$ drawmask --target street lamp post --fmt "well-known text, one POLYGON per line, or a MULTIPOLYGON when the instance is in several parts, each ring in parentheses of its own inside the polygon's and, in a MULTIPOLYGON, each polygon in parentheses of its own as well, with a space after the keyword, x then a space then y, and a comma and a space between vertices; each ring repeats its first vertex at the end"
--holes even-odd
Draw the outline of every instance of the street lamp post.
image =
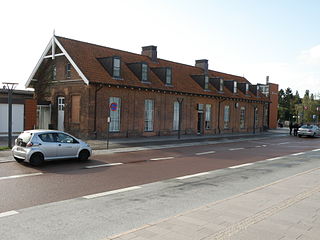
POLYGON ((13 91, 18 83, 7 82, 3 82, 3 89, 7 90, 8 96, 8 146, 11 150, 12 146, 12 95, 13 91))

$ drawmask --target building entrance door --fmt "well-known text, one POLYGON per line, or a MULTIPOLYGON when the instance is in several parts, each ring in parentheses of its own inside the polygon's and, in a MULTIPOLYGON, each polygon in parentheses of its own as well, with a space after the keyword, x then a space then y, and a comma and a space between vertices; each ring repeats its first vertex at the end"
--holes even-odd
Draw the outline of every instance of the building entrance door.
POLYGON ((37 128, 40 129, 49 129, 49 125, 51 122, 51 106, 49 105, 37 105, 37 128))
POLYGON ((198 112, 198 119, 197 128, 197 132, 198 134, 202 134, 203 132, 203 112, 198 112))
POLYGON ((63 97, 58 97, 58 130, 60 131, 64 131, 64 112, 65 102, 65 98, 63 97))

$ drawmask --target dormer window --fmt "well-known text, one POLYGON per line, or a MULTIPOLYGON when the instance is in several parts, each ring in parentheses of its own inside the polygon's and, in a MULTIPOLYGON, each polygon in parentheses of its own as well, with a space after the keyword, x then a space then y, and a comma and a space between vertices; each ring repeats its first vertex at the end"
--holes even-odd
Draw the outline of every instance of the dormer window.
POLYGON ((233 93, 237 93, 237 82, 235 80, 234 83, 233 93))
POLYGON ((166 85, 172 85, 172 69, 170 68, 166 68, 166 85))
POLYGON ((205 76, 204 88, 205 90, 209 90, 209 77, 207 76, 205 76))
POLYGON ((249 84, 247 82, 246 84, 245 87, 246 85, 245 91, 247 95, 249 91, 249 84))
POLYGON ((148 65, 144 63, 142 63, 141 66, 141 81, 144 82, 148 82, 148 65))
POLYGON ((220 92, 223 92, 224 88, 224 83, 223 79, 220 79, 220 90, 219 88, 220 92))
POLYGON ((118 78, 122 77, 121 76, 121 62, 119 57, 114 57, 113 60, 113 77, 118 78))

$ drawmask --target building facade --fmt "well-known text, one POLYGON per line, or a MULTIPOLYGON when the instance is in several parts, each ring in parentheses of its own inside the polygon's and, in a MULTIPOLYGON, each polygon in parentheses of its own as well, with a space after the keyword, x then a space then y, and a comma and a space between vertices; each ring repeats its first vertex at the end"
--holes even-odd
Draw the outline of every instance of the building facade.
POLYGON ((206 59, 197 60, 195 66, 191 66, 157 58, 157 48, 153 46, 142 47, 142 54, 136 54, 61 37, 53 36, 27 82, 25 87, 33 87, 38 104, 38 111, 49 119, 43 126, 66 131, 83 138, 105 138, 108 134, 113 137, 156 136, 182 134, 209 134, 255 132, 260 132, 270 124, 263 119, 269 119, 271 102, 268 96, 264 95, 257 85, 252 85, 246 78, 210 70, 206 59))

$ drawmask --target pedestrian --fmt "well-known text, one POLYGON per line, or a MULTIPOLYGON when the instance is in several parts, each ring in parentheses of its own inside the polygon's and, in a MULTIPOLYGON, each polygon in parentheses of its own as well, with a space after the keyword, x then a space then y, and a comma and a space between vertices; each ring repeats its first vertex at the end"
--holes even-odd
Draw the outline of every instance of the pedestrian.
POLYGON ((297 136, 298 134, 299 125, 296 121, 296 124, 295 122, 293 126, 294 132, 294 136, 297 136))
POLYGON ((289 126, 289 131, 290 129, 289 134, 292 135, 293 124, 292 121, 290 121, 289 126))

